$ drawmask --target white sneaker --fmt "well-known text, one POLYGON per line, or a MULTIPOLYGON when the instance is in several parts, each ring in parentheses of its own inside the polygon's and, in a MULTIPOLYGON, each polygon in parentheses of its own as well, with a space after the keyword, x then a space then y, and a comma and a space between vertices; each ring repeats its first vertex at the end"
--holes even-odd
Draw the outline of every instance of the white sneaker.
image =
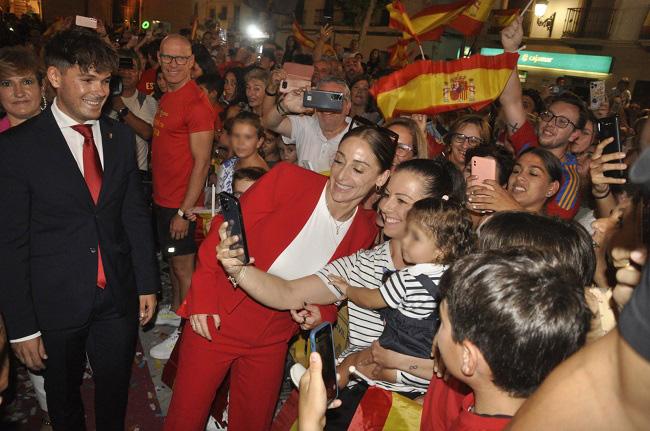
POLYGON ((211 416, 210 415, 206 426, 205 431, 224 431, 228 429, 221 427, 217 424, 215 419, 211 416))
POLYGON ((160 343, 152 347, 149 352, 151 357, 156 359, 163 360, 167 360, 169 359, 180 334, 180 332, 177 328, 169 337, 160 343))
POLYGON ((155 325, 167 325, 176 327, 180 326, 181 318, 175 312, 171 310, 171 305, 165 305, 159 309, 155 322, 155 325))

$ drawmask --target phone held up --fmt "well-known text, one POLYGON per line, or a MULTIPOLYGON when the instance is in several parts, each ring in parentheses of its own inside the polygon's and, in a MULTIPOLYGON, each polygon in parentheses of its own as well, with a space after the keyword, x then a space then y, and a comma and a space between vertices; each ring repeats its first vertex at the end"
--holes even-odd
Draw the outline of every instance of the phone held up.
POLYGON ((318 90, 309 90, 304 93, 303 98, 303 106, 306 108, 313 108, 321 111, 340 112, 343 110, 343 93, 339 92, 335 92, 318 90))
POLYGON ((97 19, 95 18, 78 15, 76 15, 75 20, 75 25, 82 27, 90 28, 93 29, 97 29, 98 25, 97 19))
MULTIPOLYGON (((596 124, 597 136, 599 141, 609 138, 614 138, 614 140, 603 149, 603 155, 610 154, 622 151, 619 123, 619 119, 617 115, 597 120, 596 124)), ((612 171, 605 171, 603 175, 614 178, 626 178, 626 174, 625 170, 614 170, 612 171)), ((609 163, 623 163, 622 159, 612 161, 609 163)))
POLYGON ((473 185, 478 185, 482 184, 486 180, 496 180, 496 161, 494 158, 475 156, 471 160, 471 175, 477 177, 473 185))
POLYGON ((325 322, 310 331, 310 348, 312 352, 318 352, 322 361, 322 375, 326 391, 328 405, 338 397, 338 388, 336 376, 336 356, 334 348, 333 332, 331 323, 325 322))
POLYGON ((238 241, 230 246, 231 249, 243 248, 244 252, 243 256, 238 257, 244 265, 248 264, 250 261, 243 221, 239 200, 231 194, 226 192, 221 192, 219 195, 222 213, 224 217, 224 221, 228 221, 227 233, 228 231, 228 236, 238 235, 238 241))

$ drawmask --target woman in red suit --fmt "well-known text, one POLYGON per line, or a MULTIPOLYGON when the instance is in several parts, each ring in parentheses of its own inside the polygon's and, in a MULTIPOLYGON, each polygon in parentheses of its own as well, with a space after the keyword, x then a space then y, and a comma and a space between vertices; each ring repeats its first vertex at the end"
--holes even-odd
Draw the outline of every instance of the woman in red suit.
MULTIPOLYGON (((198 264, 192 279, 191 289, 179 312, 193 329, 184 331, 180 347, 179 367, 174 386, 174 391, 164 429, 188 431, 204 429, 210 406, 217 388, 230 370, 229 431, 263 431, 269 429, 279 393, 289 339, 297 332, 298 327, 289 313, 270 309, 254 301, 230 282, 215 256, 215 249, 219 242, 218 226, 224 221, 218 217, 198 252, 198 264)), ((371 246, 376 233, 373 213, 358 206, 368 193, 386 183, 396 146, 384 133, 373 127, 361 127, 352 130, 343 139, 333 160, 330 179, 287 163, 278 164, 242 196, 241 203, 249 250, 258 268, 285 278, 294 279, 313 273, 328 262, 371 246)), ((336 307, 320 309, 322 319, 333 321, 336 315, 336 307)))

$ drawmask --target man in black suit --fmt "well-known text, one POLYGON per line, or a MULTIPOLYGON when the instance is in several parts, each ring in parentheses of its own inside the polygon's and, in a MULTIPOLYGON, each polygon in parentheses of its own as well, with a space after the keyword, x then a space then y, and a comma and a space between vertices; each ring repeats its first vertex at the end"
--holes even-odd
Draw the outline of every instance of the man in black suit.
POLYGON ((102 107, 108 96, 111 73, 117 69, 117 56, 93 31, 79 29, 62 32, 52 38, 45 48, 47 76, 57 95, 49 110, 0 136, 0 200, 4 209, 0 218, 0 310, 4 314, 8 337, 18 358, 33 370, 43 369, 49 412, 55 430, 81 430, 86 428, 80 390, 86 356, 93 371, 97 430, 123 430, 131 368, 139 323, 145 325, 153 315, 159 282, 149 210, 146 206, 135 156, 135 137, 128 127, 100 116, 102 107))

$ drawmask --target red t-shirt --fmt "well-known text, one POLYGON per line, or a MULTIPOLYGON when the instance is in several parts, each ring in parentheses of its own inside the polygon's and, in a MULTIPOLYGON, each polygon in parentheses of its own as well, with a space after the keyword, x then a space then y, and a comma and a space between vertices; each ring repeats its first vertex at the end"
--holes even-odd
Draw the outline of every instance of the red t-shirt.
POLYGON ((424 399, 421 420, 420 431, 440 431, 449 429, 455 419, 459 416, 463 400, 467 394, 471 393, 471 389, 467 386, 453 377, 449 377, 448 381, 433 376, 424 399))
POLYGON ((154 121, 151 160, 153 183, 153 199, 157 205, 168 208, 179 208, 185 196, 194 162, 190 148, 190 134, 199 132, 210 131, 214 129, 214 112, 206 95, 191 79, 181 88, 175 91, 165 93, 161 99, 154 121))
MULTIPOLYGON (((576 215, 580 207, 580 182, 577 170, 577 158, 572 154, 567 152, 562 163, 562 172, 563 176, 559 191, 556 194, 551 200, 547 202, 545 209, 548 216, 557 216, 564 219, 570 220, 576 215)), ((512 144, 516 154, 518 155, 527 148, 539 146, 538 139, 533 125, 527 120, 518 131, 508 137, 512 144)))
POLYGON ((154 92, 157 72, 157 68, 150 68, 143 71, 140 80, 137 85, 137 90, 148 95, 150 95, 154 92))
POLYGON ((513 417, 502 415, 489 416, 487 415, 479 415, 471 412, 470 409, 474 404, 474 396, 472 392, 463 399, 460 413, 456 419, 451 425, 448 431, 500 431, 506 428, 513 417))

